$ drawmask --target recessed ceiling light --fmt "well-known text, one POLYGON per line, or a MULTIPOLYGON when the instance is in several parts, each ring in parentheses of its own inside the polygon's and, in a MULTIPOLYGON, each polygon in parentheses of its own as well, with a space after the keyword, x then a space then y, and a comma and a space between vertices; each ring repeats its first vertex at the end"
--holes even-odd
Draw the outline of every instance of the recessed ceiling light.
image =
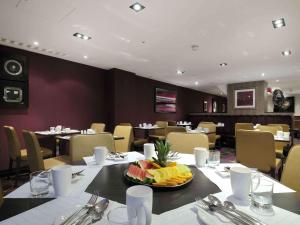
POLYGON ((196 80, 195 85, 198 86, 199 84, 198 80, 197 82, 196 80))
POLYGON ((265 75, 265 73, 262 73, 261 76, 264 77, 265 75))
POLYGON ((223 67, 229 65, 226 63, 221 63, 220 66, 223 67))
POLYGON ((80 38, 84 40, 89 40, 92 38, 88 36, 80 33, 76 33, 72 35, 79 38, 80 38))
POLYGON ((286 25, 284 19, 285 18, 280 18, 282 19, 277 19, 272 21, 273 27, 275 29, 282 27, 284 27, 286 25))
POLYGON ((283 57, 284 56, 287 56, 291 55, 291 50, 286 50, 282 52, 283 57))
POLYGON ((178 70, 177 71, 177 75, 183 75, 185 72, 186 71, 178 70))
POLYGON ((191 48, 193 51, 197 51, 199 49, 199 45, 198 45, 195 44, 191 46, 191 48))
POLYGON ((279 82, 279 80, 276 80, 276 82, 279 82))
POLYGON ((86 59, 89 57, 86 55, 82 56, 86 59))
POLYGON ((138 2, 135 3, 128 8, 130 8, 134 10, 136 12, 138 12, 144 9, 146 7, 144 6, 138 2))
POLYGON ((40 45, 39 44, 39 42, 35 41, 32 43, 36 46, 40 45))

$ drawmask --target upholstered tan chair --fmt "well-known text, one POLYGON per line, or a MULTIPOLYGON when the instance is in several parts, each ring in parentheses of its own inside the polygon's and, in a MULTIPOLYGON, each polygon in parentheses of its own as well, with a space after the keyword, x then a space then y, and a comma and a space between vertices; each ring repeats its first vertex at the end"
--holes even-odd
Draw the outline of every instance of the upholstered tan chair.
POLYGON ((119 125, 124 126, 132 126, 132 124, 130 123, 119 123, 119 125))
POLYGON ((282 175, 281 179, 281 183, 296 191, 297 191, 298 194, 300 194, 300 172, 299 174, 300 168, 300 145, 294 145, 290 151, 285 164, 282 175))
POLYGON ((164 129, 155 129, 153 133, 154 134, 149 135, 149 137, 155 140, 165 140, 166 138, 166 127, 168 126, 168 122, 166 121, 156 121, 155 125, 156 124, 159 128, 160 127, 164 129))
POLYGON ((55 166, 67 164, 70 162, 68 157, 63 155, 64 156, 59 156, 51 158, 48 158, 43 160, 41 150, 41 148, 37 138, 34 132, 23 130, 23 136, 27 150, 28 156, 27 155, 30 171, 33 172, 41 170, 47 170, 54 167, 55 166))
POLYGON ((0 179, 0 208, 3 202, 3 193, 1 181, 0 179))
POLYGON ((105 126, 107 126, 103 123, 92 123, 90 128, 92 129, 97 133, 101 133, 105 131, 105 126))
POLYGON ((216 135, 216 124, 215 124, 212 122, 202 122, 198 124, 198 127, 204 128, 208 128, 209 130, 209 134, 207 134, 209 141, 209 147, 210 149, 214 149, 215 147, 216 140, 220 138, 220 135, 216 135))
POLYGON ((168 126, 176 126, 177 124, 177 122, 175 121, 168 121, 168 126))
MULTIPOLYGON (((262 131, 269 132, 276 136, 277 132, 278 131, 283 131, 283 130, 282 126, 278 125, 259 125, 257 128, 257 130, 262 131)), ((287 142, 277 141, 275 141, 275 145, 276 157, 279 158, 283 158, 283 151, 284 147, 288 144, 287 142)))
POLYGON ((119 125, 115 127, 114 132, 114 136, 120 136, 124 137, 124 139, 118 140, 115 141, 115 148, 116 152, 125 152, 130 151, 132 143, 134 140, 133 134, 133 130, 132 126, 121 126, 119 125))
POLYGON ((186 132, 186 131, 185 127, 179 126, 167 126, 165 131, 166 137, 169 133, 174 132, 186 132))
POLYGON ((92 156, 94 153, 94 147, 99 146, 103 146, 107 147, 108 151, 115 152, 115 149, 113 137, 111 133, 101 133, 103 134, 87 135, 77 135, 71 136, 70 140, 70 144, 69 155, 71 163, 77 162, 83 159, 81 158, 87 156, 92 156))
MULTIPOLYGON (((14 127, 10 126, 4 126, 4 131, 7 139, 9 155, 9 170, 11 174, 12 170, 14 162, 15 162, 16 166, 16 170, 15 185, 17 185, 19 173, 22 161, 27 161, 27 150, 25 149, 21 149, 21 145, 15 129, 14 127)), ((53 154, 52 150, 45 148, 41 148, 42 157, 45 158, 49 157, 53 154)))
POLYGON ((251 123, 235 123, 235 135, 236 137, 236 132, 239 130, 254 130, 254 125, 251 123))
POLYGON ((267 173, 270 173, 274 178, 276 173, 280 168, 281 164, 281 160, 276 158, 275 151, 275 147, 274 136, 269 132, 258 131, 244 130, 238 130, 236 138, 236 161, 244 165, 252 168, 256 168, 260 171, 267 173))
POLYGON ((285 132, 289 132, 290 130, 290 126, 287 124, 267 124, 270 126, 278 126, 282 127, 282 131, 285 132))
POLYGON ((196 147, 202 147, 208 149, 209 147, 209 143, 207 135, 198 133, 192 134, 188 133, 176 132, 172 132, 167 135, 166 141, 171 145, 171 150, 174 151, 178 152, 185 153, 193 154, 193 149, 196 147))

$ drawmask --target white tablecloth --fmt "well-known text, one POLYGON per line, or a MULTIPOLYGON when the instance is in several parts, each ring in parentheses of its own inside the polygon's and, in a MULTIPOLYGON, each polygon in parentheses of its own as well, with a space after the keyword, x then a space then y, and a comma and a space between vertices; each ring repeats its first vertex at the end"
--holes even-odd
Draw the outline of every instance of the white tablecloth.
MULTIPOLYGON (((85 168, 84 176, 76 178, 76 182, 73 182, 71 191, 67 197, 60 197, 54 200, 20 214, 1 222, 1 224, 13 225, 30 224, 35 225, 46 224, 53 224, 53 221, 64 212, 71 211, 77 206, 85 204, 90 196, 91 195, 84 192, 84 191, 102 167, 94 165, 87 166, 74 167, 77 169, 85 168)), ((221 220, 207 212, 195 207, 195 202, 182 207, 169 211, 159 215, 153 215, 153 221, 152 225, 176 225, 221 224, 231 224, 226 219, 219 217, 221 220)), ((249 206, 239 206, 239 209, 255 216, 268 224, 276 224, 280 225, 285 224, 299 224, 300 216, 274 206, 274 216, 260 216, 251 211, 249 206)), ((200 169, 211 181, 218 185, 222 192, 216 194, 222 201, 232 194, 231 190, 229 177, 220 176, 215 169, 205 167, 200 169)), ((6 198, 26 198, 31 197, 30 192, 29 185, 28 183, 18 188, 18 189, 6 196, 6 198)), ((107 160, 106 165, 132 162, 144 158, 141 154, 134 152, 130 152, 127 161, 117 162, 107 160)), ((274 182, 274 192, 276 193, 293 192, 294 191, 269 178, 266 178, 274 182)), ((190 165, 194 164, 194 156, 187 154, 181 154, 181 158, 175 161, 190 165)), ((122 205, 116 202, 111 202, 108 211, 110 209, 122 205)), ((221 169, 225 166, 243 166, 239 164, 222 164, 218 167, 221 169)), ((104 225, 108 224, 107 220, 105 219, 95 224, 104 225)), ((54 197, 53 190, 51 189, 48 197, 54 197)), ((166 202, 162 202, 162 204, 169 204, 166 202)))

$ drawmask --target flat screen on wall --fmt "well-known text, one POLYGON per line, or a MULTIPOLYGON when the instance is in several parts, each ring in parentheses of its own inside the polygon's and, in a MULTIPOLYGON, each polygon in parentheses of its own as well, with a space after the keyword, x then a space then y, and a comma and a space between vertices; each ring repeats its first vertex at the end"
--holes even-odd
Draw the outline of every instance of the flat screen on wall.
POLYGON ((177 95, 176 91, 169 90, 158 88, 156 88, 155 91, 155 112, 162 113, 172 113, 176 112, 176 101, 177 95))

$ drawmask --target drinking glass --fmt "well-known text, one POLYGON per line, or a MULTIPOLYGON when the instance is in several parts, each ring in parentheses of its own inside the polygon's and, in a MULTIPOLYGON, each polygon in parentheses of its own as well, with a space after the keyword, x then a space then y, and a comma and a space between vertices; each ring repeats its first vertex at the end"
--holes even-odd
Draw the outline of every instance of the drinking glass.
POLYGON ((213 150, 209 151, 208 161, 207 163, 208 167, 210 167, 214 168, 220 164, 220 152, 218 151, 213 150))
POLYGON ((109 211, 108 215, 107 216, 107 220, 108 218, 109 225, 136 225, 137 223, 137 217, 133 218, 130 222, 128 218, 127 207, 118 207, 109 211))
POLYGON ((45 171, 37 171, 30 174, 30 190, 32 195, 35 196, 45 195, 48 194, 49 190, 50 183, 49 176, 49 172, 45 171))
POLYGON ((273 182, 263 178, 256 180, 252 180, 251 187, 251 209, 259 214, 266 215, 271 214, 273 213, 272 204, 273 184, 273 182))

